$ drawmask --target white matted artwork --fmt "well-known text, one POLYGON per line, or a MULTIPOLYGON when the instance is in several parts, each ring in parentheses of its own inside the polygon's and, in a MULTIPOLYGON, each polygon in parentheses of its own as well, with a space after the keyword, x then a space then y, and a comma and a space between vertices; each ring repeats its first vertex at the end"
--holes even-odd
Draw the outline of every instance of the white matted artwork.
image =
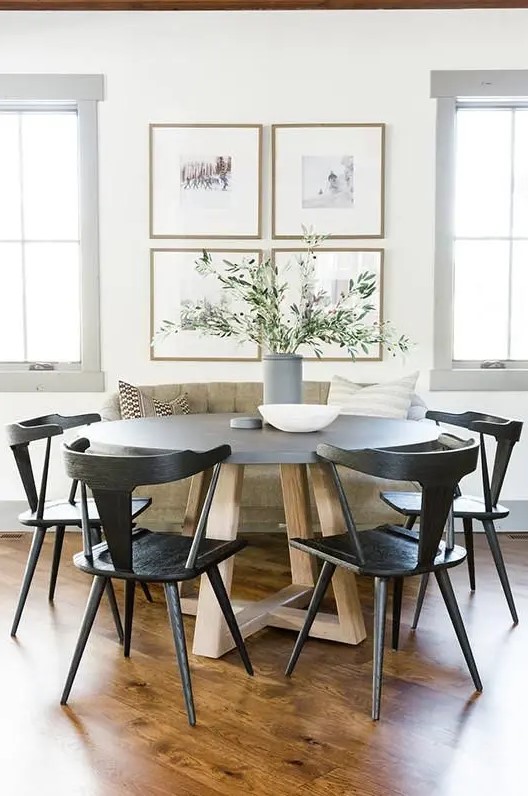
MULTIPOLYGON (((374 273, 376 277, 376 289, 369 301, 375 308, 364 317, 365 324, 383 323, 383 273, 384 249, 329 248, 316 250, 316 272, 315 289, 324 289, 328 294, 333 305, 342 294, 349 292, 351 280, 356 280, 359 275, 364 272, 374 273)), ((299 270, 293 266, 294 261, 304 252, 293 249, 272 249, 272 257, 278 267, 281 278, 288 281, 293 296, 299 295, 298 282, 300 277, 299 270)), ((322 344, 322 357, 316 357, 309 348, 300 348, 298 352, 306 359, 339 360, 350 360, 350 354, 343 348, 336 344, 322 344)), ((368 354, 359 349, 354 359, 364 361, 379 361, 383 358, 381 344, 370 346, 368 354)))
MULTIPOLYGON (((217 279, 199 274, 196 269, 196 262, 203 253, 203 249, 151 249, 151 300, 150 335, 152 340, 164 320, 179 321, 186 305, 202 300, 218 305, 227 299, 217 279)), ((165 338, 157 339, 151 350, 151 360, 257 360, 261 357, 259 347, 252 343, 240 343, 234 338, 228 337, 208 336, 191 328, 187 328, 165 338)), ((239 250, 224 251, 208 249, 215 264, 225 261, 238 261, 242 258, 257 259, 261 257, 261 251, 239 250)), ((236 311, 236 304, 225 305, 236 311)))
POLYGON ((272 126, 273 166, 272 195, 273 238, 301 238, 303 226, 334 238, 381 238, 384 233, 384 148, 385 124, 311 124, 307 125, 287 124, 272 126))
POLYGON ((203 125, 151 124, 150 129, 150 238, 256 238, 260 237, 261 169, 261 149, 262 127, 258 125, 203 125))

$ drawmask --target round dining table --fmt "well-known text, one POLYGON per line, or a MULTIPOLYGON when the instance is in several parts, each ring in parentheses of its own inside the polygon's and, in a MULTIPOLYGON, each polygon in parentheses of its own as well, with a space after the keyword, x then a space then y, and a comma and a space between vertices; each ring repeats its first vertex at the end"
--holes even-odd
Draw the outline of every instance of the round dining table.
MULTIPOLYGON (((260 429, 237 429, 230 426, 234 413, 180 415, 96 423, 85 429, 92 447, 100 452, 126 453, 135 449, 204 451, 222 444, 230 445, 232 453, 222 465, 207 527, 207 535, 212 538, 235 539, 238 532, 241 493, 245 467, 257 464, 279 465, 288 538, 311 538, 313 534, 308 478, 311 479, 320 528, 323 535, 333 535, 345 532, 343 515, 329 465, 317 457, 316 446, 325 442, 348 450, 395 447, 434 441, 439 435, 438 427, 431 422, 347 415, 341 415, 324 430, 308 433, 282 432, 266 424, 260 429)), ((289 546, 292 584, 261 600, 233 604, 242 633, 246 637, 268 626, 300 630, 317 575, 314 558, 289 546)), ((332 581, 337 613, 319 613, 310 633, 315 637, 351 644, 359 644, 367 636, 354 575, 338 567, 332 581)), ((207 578, 202 576, 198 598, 182 596, 182 607, 185 612, 196 615, 193 649, 194 654, 218 658, 233 647, 232 639, 207 578)), ((194 533, 212 473, 206 472, 193 477, 183 523, 183 533, 189 535, 194 533)), ((234 562, 232 557, 220 566, 228 594, 231 589, 234 562)))

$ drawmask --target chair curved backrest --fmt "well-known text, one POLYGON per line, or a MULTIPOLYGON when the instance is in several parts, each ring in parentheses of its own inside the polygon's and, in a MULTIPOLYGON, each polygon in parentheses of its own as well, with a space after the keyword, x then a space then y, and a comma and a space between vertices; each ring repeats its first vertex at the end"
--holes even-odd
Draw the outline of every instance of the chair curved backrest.
POLYGON ((484 503, 487 511, 491 511, 498 503, 513 449, 520 438, 523 425, 522 421, 512 420, 492 415, 470 411, 462 413, 451 413, 433 410, 427 410, 426 417, 439 423, 443 423, 467 429, 480 435, 481 469, 484 503), (496 446, 491 473, 488 463, 484 436, 494 437, 496 446))
POLYGON ((67 475, 85 483, 91 490, 131 492, 138 486, 161 484, 181 480, 213 467, 231 455, 230 445, 222 445, 205 452, 143 449, 139 448, 127 449, 126 454, 118 454, 100 453, 89 448, 89 440, 82 438, 63 446, 64 461, 67 475))
MULTIPOLYGON (((13 453, 31 511, 37 513, 37 520, 42 518, 46 496, 51 444, 51 438, 61 434, 66 430, 101 421, 101 417, 97 412, 73 416, 64 416, 57 414, 52 414, 13 423, 6 426, 7 439, 13 453), (40 486, 37 492, 35 476, 29 451, 29 443, 43 439, 47 440, 40 486)), ((70 503, 74 500, 77 483, 73 482, 69 497, 70 503)))
POLYGON ((231 455, 230 445, 222 445, 204 452, 197 452, 189 450, 175 451, 165 451, 145 449, 129 449, 125 455, 115 455, 91 451, 89 440, 83 438, 62 446, 66 473, 81 484, 83 542, 85 555, 91 557, 91 540, 86 502, 86 487, 92 492, 114 565, 119 570, 132 573, 132 491, 139 486, 161 484, 181 480, 213 468, 213 475, 197 527, 187 563, 188 568, 193 566, 200 542, 205 532, 208 516, 218 479, 220 464, 231 455))
MULTIPOLYGON (((318 445, 317 455, 334 465, 341 465, 369 475, 399 481, 417 481, 422 487, 422 501, 418 547, 418 566, 430 566, 434 561, 452 503, 455 489, 460 479, 477 468, 479 445, 473 439, 463 440, 443 433, 436 442, 391 449, 369 449, 357 451, 348 451, 326 444, 318 445)), ((362 561, 360 536, 347 522, 347 528, 358 556, 362 561)), ((340 497, 346 520, 346 509, 343 503, 344 492, 340 497)))

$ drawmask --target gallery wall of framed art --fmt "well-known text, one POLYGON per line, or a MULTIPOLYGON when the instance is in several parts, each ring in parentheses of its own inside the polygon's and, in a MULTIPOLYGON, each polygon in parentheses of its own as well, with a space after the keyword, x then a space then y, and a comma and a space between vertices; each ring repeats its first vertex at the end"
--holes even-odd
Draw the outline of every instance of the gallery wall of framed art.
MULTIPOLYGON (((260 124, 207 124, 153 123, 149 125, 149 237, 156 242, 150 250, 150 342, 164 319, 180 320, 187 306, 199 299, 217 304, 224 299, 218 281, 205 278, 196 271, 196 262, 205 248, 219 265, 224 260, 270 256, 281 270, 290 258, 300 255, 304 227, 328 238, 317 251, 317 280, 335 299, 362 271, 374 272, 376 281, 373 308, 365 322, 383 322, 383 287, 384 249, 362 245, 360 241, 384 237, 384 211, 385 125, 381 123, 337 123, 275 124, 266 129, 260 124), (292 248, 275 248, 274 241, 299 240, 292 248), (254 248, 244 248, 244 240, 259 240, 254 248), (358 240, 353 248, 335 241, 358 240), (225 239, 225 249, 212 242, 225 239)), ((151 361, 258 361, 262 353, 256 344, 239 344, 231 338, 205 336, 190 327, 160 340, 159 336, 150 347, 151 361)), ((337 361, 350 359, 349 353, 336 346, 324 345, 322 360, 337 361)), ((356 357, 363 362, 380 361, 384 355, 379 345, 356 357)), ((317 359, 308 351, 302 352, 306 359, 317 359)))

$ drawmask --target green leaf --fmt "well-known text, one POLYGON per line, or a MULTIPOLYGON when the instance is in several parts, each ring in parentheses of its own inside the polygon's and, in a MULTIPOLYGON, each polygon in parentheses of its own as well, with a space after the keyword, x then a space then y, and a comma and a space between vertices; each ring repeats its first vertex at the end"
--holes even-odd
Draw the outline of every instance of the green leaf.
POLYGON ((357 348, 368 354, 370 345, 381 343, 392 353, 408 351, 412 343, 405 334, 397 335, 390 323, 369 322, 368 315, 376 310, 371 297, 378 292, 377 276, 372 272, 363 271, 354 279, 349 280, 348 291, 343 291, 334 303, 326 290, 319 286, 317 272, 317 249, 328 236, 316 234, 312 228, 302 227, 305 250, 299 255, 293 254, 289 262, 280 269, 268 256, 259 261, 254 258, 243 258, 239 263, 224 259, 220 265, 213 261, 211 253, 205 250, 196 262, 196 270, 202 277, 217 279, 222 294, 216 303, 203 299, 188 303, 181 311, 179 318, 163 320, 152 341, 183 332, 190 327, 210 336, 235 337, 241 341, 252 341, 263 345, 271 351, 292 352, 306 344, 318 357, 322 356, 322 344, 334 343, 347 350, 353 359, 357 348))

